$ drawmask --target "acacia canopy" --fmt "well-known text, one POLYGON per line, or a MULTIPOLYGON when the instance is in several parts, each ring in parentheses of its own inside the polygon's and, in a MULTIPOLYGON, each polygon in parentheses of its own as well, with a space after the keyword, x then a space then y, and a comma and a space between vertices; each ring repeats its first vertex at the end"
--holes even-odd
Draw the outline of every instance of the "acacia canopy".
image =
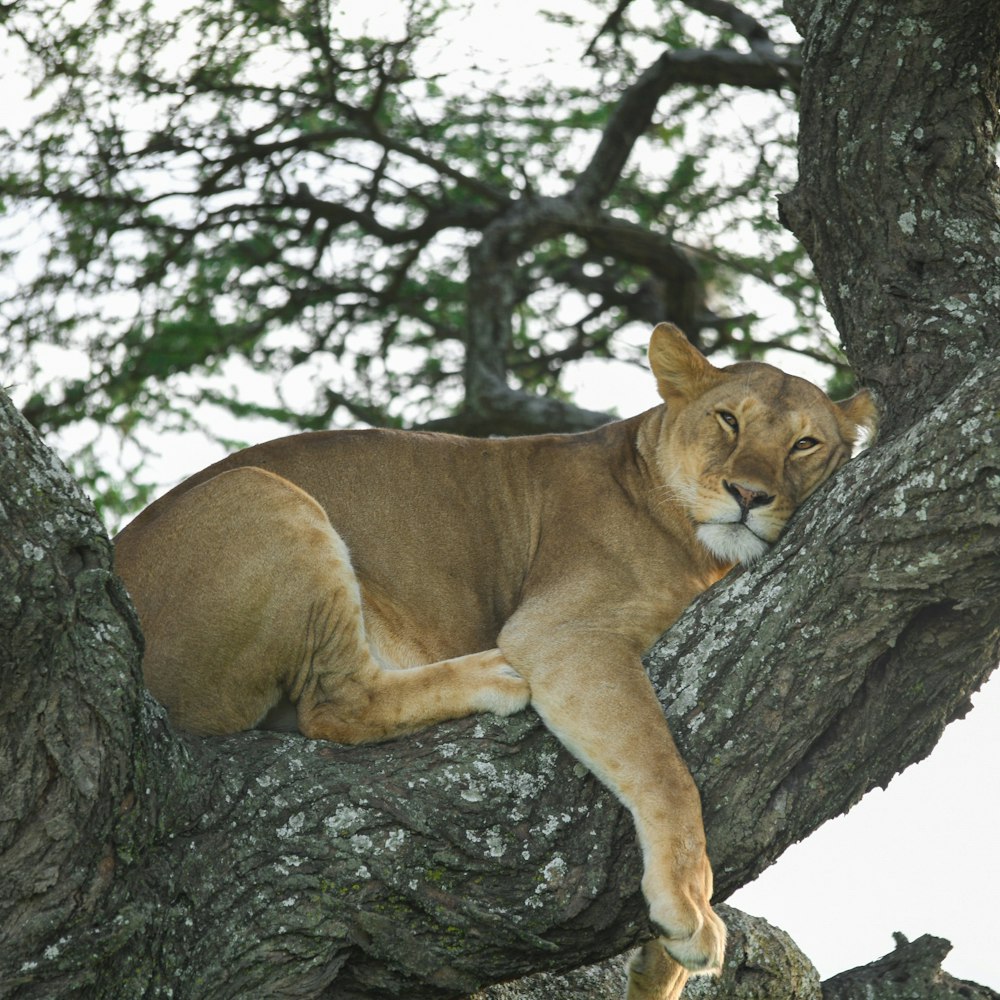
POLYGON ((801 68, 794 33, 775 2, 726 2, 575 4, 559 15, 508 11, 517 33, 545 33, 551 52, 532 68, 493 58, 475 29, 486 10, 435 0, 395 3, 363 20, 357 5, 308 0, 175 4, 121 2, 64 4, 29 0, 6 11, 6 54, 31 83, 30 119, 0 134, 0 184, 9 216, 0 241, 0 360, 19 385, 18 401, 29 420, 76 452, 74 470, 107 505, 133 507, 144 500, 142 454, 165 429, 218 426, 219 412, 275 418, 280 427, 306 429, 354 423, 435 427, 473 434, 578 429, 607 418, 571 405, 564 386, 566 369, 587 356, 638 362, 649 325, 670 318, 709 354, 746 357, 780 345, 839 367, 842 359, 827 334, 808 260, 777 219, 775 196, 794 179, 794 97, 801 68), (115 436, 141 447, 109 460, 115 436))

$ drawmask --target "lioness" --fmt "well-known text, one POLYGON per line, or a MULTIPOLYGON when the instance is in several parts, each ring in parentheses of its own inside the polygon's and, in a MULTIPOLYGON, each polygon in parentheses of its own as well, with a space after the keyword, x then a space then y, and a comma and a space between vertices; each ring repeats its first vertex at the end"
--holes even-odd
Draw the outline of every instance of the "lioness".
POLYGON ((345 743, 379 740, 477 711, 512 713, 531 703, 557 737, 618 796, 634 816, 644 859, 643 889, 660 939, 641 950, 631 964, 629 998, 676 998, 690 971, 715 971, 722 962, 726 930, 709 905, 712 890, 698 792, 677 750, 639 658, 695 597, 740 562, 756 559, 777 539, 792 511, 849 457, 861 427, 873 428, 876 410, 865 392, 837 405, 812 384, 757 362, 716 369, 672 325, 660 324, 650 337, 649 358, 664 404, 587 433, 493 440, 377 430, 301 434, 245 449, 190 478, 145 510, 116 540, 116 564, 138 608, 146 640, 144 678, 177 726, 202 734, 229 733, 256 726, 283 697, 293 702, 303 735, 345 743))

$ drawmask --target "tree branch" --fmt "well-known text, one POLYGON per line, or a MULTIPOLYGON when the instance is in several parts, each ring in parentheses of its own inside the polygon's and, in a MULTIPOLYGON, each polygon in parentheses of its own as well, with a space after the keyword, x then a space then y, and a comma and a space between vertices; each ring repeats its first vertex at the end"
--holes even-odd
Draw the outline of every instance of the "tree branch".
POLYGON ((929 935, 924 935, 911 942, 903 934, 896 932, 896 950, 868 965, 845 972, 823 983, 823 1000, 911 1000, 923 997, 929 1000, 1000 1000, 1000 994, 988 988, 956 979, 942 970, 941 963, 952 948, 947 940, 929 935))
MULTIPOLYGON (((769 34, 763 24, 728 0, 683 0, 687 7, 723 21, 746 39, 752 50, 771 60, 780 60, 769 34)), ((632 0, 618 0, 616 6, 607 17, 584 53, 589 56, 594 54, 598 40, 608 33, 620 34, 620 28, 626 11, 632 0)))
POLYGON ((615 419, 610 414, 580 407, 556 397, 537 395, 511 388, 505 384, 494 383, 491 389, 485 381, 480 386, 475 409, 467 407, 448 417, 439 418, 416 425, 411 429, 463 434, 469 436, 514 436, 526 434, 575 432, 594 428, 615 419))
POLYGON ((727 0, 683 0, 685 6, 726 23, 747 40, 752 50, 769 59, 778 58, 774 45, 767 30, 761 22, 727 0))
POLYGON ((801 67, 798 58, 770 59, 757 54, 742 54, 729 49, 666 51, 627 89, 611 114, 595 153, 575 184, 572 196, 582 206, 596 207, 607 197, 617 182, 637 140, 648 129, 659 100, 674 85, 714 86, 725 85, 755 89, 779 91, 794 84, 801 67))
POLYGON ((604 424, 609 417, 553 398, 537 396, 511 388, 507 381, 512 338, 512 325, 518 299, 519 257, 530 247, 560 234, 573 233, 586 240, 594 249, 644 267, 662 284, 663 298, 671 304, 670 320, 686 324, 696 336, 702 303, 700 277, 689 256, 665 236, 583 205, 573 196, 527 198, 484 229, 481 241, 469 251, 468 314, 465 379, 466 396, 462 411, 451 417, 425 424, 424 428, 446 430, 461 429, 463 433, 522 433, 581 430, 604 424))

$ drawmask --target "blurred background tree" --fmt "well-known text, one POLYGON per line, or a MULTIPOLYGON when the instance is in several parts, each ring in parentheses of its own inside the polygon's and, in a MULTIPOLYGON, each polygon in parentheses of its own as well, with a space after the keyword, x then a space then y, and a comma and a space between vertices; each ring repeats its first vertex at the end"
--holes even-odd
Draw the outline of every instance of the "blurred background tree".
POLYGON ((480 40, 485 7, 442 0, 397 0, 384 6, 314 0, 212 0, 182 8, 153 0, 27 0, 7 8, 3 29, 6 65, 29 82, 25 119, 0 133, 0 188, 5 216, 0 234, 0 362, 23 413, 61 449, 112 523, 161 486, 147 461, 170 431, 199 431, 229 448, 244 443, 249 416, 269 419, 268 433, 356 424, 435 428, 474 435, 582 429, 608 418, 570 401, 573 366, 589 357, 639 364, 650 325, 672 319, 715 360, 764 356, 788 368, 789 352, 809 358, 843 392, 848 380, 805 255, 777 220, 775 196, 794 182, 798 40, 776 1, 571 0, 548 14, 511 8, 510 38, 544 32, 558 55, 527 68, 482 56, 500 40, 480 40))

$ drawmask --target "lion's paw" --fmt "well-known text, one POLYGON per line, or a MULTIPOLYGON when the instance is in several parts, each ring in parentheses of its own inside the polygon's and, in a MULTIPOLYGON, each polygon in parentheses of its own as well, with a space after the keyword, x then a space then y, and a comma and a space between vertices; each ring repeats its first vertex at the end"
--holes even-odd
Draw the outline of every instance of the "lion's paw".
POLYGON ((650 916, 665 949, 674 959, 690 972, 716 974, 721 971, 725 952, 726 926, 706 902, 702 907, 692 907, 688 919, 678 922, 676 918, 676 907, 664 907, 665 912, 657 913, 658 907, 651 907, 650 916))
POLYGON ((626 1000, 678 1000, 687 981, 689 973, 668 955, 659 940, 645 942, 631 957, 628 966, 626 1000))
POLYGON ((503 716, 511 715, 526 708, 530 701, 530 688, 528 683, 507 661, 498 649, 482 655, 479 680, 481 687, 477 699, 479 710, 486 711, 503 716))

